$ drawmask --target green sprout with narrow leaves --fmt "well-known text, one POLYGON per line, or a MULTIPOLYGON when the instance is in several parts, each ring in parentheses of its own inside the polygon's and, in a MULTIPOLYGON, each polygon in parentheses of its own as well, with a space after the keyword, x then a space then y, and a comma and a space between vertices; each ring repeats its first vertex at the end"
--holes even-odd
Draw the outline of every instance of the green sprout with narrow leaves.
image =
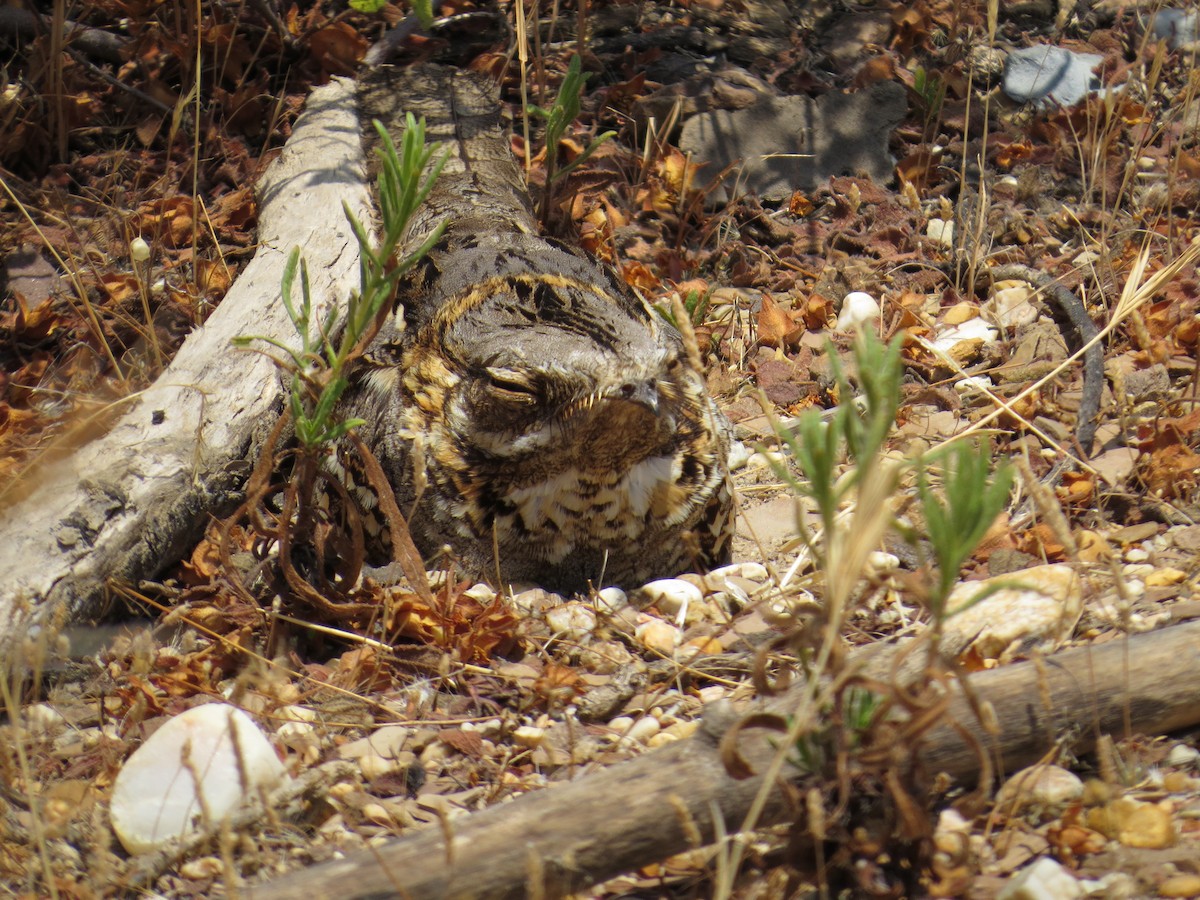
POLYGON ((234 344, 244 347, 259 339, 289 354, 292 376, 289 404, 298 443, 309 450, 338 440, 363 422, 356 419, 340 420, 333 414, 348 384, 347 367, 371 335, 396 290, 399 279, 424 257, 443 233, 445 222, 436 227, 417 248, 397 260, 396 256, 413 216, 429 195, 449 154, 444 152, 432 165, 439 146, 425 144, 425 124, 409 114, 399 149, 379 121, 373 123, 381 139, 378 190, 383 233, 377 245, 348 206, 344 204, 344 210, 360 248, 360 289, 350 295, 343 320, 336 305, 317 328, 313 328, 313 305, 307 268, 298 247, 291 250, 281 281, 282 301, 301 341, 298 348, 268 337, 239 337, 234 344), (299 274, 299 298, 295 293, 299 274))

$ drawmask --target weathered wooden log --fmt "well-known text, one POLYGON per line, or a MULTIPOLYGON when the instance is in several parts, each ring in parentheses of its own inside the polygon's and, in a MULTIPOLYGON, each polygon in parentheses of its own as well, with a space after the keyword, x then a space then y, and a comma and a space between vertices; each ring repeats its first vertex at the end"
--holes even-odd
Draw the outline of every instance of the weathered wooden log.
MULTIPOLYGON (((716 839, 716 817, 726 833, 737 832, 763 782, 761 774, 738 781, 727 773, 719 752, 720 738, 740 716, 724 702, 709 709, 697 735, 570 783, 556 785, 373 850, 290 874, 250 892, 254 900, 281 900, 303 894, 309 900, 361 898, 478 898, 557 897, 691 848, 696 834, 706 843, 716 839)), ((999 733, 992 739, 982 734, 962 689, 954 689, 946 718, 926 736, 921 757, 929 772, 946 772, 964 783, 977 776, 980 756, 951 722, 962 723, 1009 772, 1041 757, 1061 740, 1075 752, 1088 752, 1101 735, 1154 734, 1200 724, 1200 623, 1191 623, 970 676, 974 693, 994 711, 999 733)), ((763 772, 780 735, 760 729, 742 730, 737 748, 757 773, 763 772)), ((758 823, 784 822, 790 814, 783 790, 773 788, 758 823)), ((804 687, 800 685, 767 706, 778 713, 794 708, 804 687)), ((785 766, 784 777, 800 776, 785 766)))
POLYGON ((337 80, 313 92, 282 154, 264 176, 259 188, 259 250, 208 321, 188 337, 173 362, 150 388, 130 400, 130 408, 111 431, 37 477, 42 480, 32 493, 0 514, 0 633, 9 638, 25 633, 28 626, 79 619, 96 606, 113 580, 138 581, 177 559, 214 511, 227 507, 242 485, 256 450, 281 408, 282 384, 277 366, 262 353, 235 351, 229 342, 239 335, 259 335, 293 343, 298 339, 280 300, 280 278, 289 251, 299 245, 307 259, 318 316, 358 284, 358 246, 341 210, 345 201, 365 223, 370 217, 353 81, 337 80))

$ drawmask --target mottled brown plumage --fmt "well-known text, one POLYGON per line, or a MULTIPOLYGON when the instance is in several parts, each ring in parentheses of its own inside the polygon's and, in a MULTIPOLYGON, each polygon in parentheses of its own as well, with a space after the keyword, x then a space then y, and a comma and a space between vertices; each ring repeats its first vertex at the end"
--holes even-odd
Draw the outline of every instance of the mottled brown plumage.
POLYGON ((428 137, 450 147, 451 158, 407 239, 416 246, 443 218, 449 222, 446 233, 401 292, 399 304, 355 373, 341 412, 367 421, 360 433, 381 461, 420 550, 429 557, 448 545, 457 564, 471 577, 535 582, 554 589, 582 589, 589 583, 628 585, 726 561, 732 525, 727 425, 706 392, 702 375, 689 362, 678 333, 602 267, 557 242, 538 236, 527 193, 511 153, 494 87, 481 75, 425 65, 413 70, 376 69, 363 76, 360 101, 364 122, 376 117, 398 135, 406 110, 426 118, 428 137))

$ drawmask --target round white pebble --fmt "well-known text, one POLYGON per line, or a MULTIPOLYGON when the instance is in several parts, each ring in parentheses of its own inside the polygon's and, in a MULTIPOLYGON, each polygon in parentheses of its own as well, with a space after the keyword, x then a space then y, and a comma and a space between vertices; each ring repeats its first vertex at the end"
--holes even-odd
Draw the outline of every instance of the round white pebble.
POLYGON ((847 294, 843 301, 842 307, 837 320, 838 331, 851 332, 856 330, 866 323, 879 318, 881 314, 881 309, 877 300, 869 294, 861 291, 855 291, 847 294))
POLYGON ((689 605, 699 603, 704 599, 701 589, 687 581, 671 578, 653 581, 643 586, 641 590, 646 599, 656 606, 664 614, 670 616, 677 615, 689 605))
POLYGON ((202 815, 200 797, 214 825, 234 812, 244 799, 275 788, 288 777, 270 742, 246 713, 218 702, 185 710, 158 729, 126 760, 113 785, 110 811, 113 827, 123 846, 132 854, 150 852, 196 828, 202 815), (201 780, 197 786, 193 773, 201 780))
POLYGON ((628 597, 623 589, 616 587, 607 587, 596 592, 596 607, 610 613, 614 613, 628 605, 628 597))
POLYGON ((547 624, 556 635, 568 640, 580 640, 594 632, 597 625, 597 617, 594 610, 579 602, 569 602, 549 610, 546 614, 547 624))

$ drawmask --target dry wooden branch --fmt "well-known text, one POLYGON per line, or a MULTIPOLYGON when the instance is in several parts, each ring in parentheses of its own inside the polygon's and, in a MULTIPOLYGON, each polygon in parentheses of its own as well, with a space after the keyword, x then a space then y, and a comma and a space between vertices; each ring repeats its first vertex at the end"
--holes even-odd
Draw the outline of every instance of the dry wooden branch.
POLYGON ((280 300, 280 277, 290 248, 300 245, 308 262, 317 314, 323 316, 331 301, 344 299, 358 281, 358 246, 341 210, 344 201, 364 221, 370 221, 353 82, 337 80, 314 91, 282 154, 263 177, 260 187, 259 251, 205 325, 190 335, 166 372, 150 388, 130 400, 130 408, 110 432, 39 476, 43 480, 29 496, 5 511, 0 526, 0 633, 9 638, 26 633, 26 626, 81 618, 99 603, 110 580, 148 578, 183 551, 214 510, 228 509, 242 487, 257 443, 261 442, 281 409, 282 385, 276 365, 261 353, 233 351, 230 341, 238 335, 258 335, 295 343, 296 335, 280 300))
MULTIPOLYGON (((429 898, 477 898, 556 897, 690 848, 689 833, 714 841, 716 817, 727 832, 736 832, 762 780, 757 776, 738 781, 727 774, 717 751, 721 736, 740 716, 726 703, 708 708, 700 731, 693 737, 570 783, 557 785, 377 849, 286 876, 251 892, 255 900, 281 900, 302 894, 310 900, 398 896, 414 900, 429 898)), ((978 674, 970 678, 975 694, 995 712, 997 736, 978 735, 1007 772, 1035 760, 1061 741, 1076 752, 1088 752, 1102 734, 1159 733, 1200 723, 1200 623, 1192 623, 978 674)), ((954 691, 947 720, 928 734, 922 757, 930 772, 944 771, 965 782, 977 773, 979 757, 949 721, 958 721, 977 734, 980 730, 960 689, 954 691)), ((777 733, 747 728, 739 738, 739 749, 757 773, 764 769, 777 733)), ((783 790, 775 789, 760 822, 764 824, 786 820, 790 814, 783 790)), ((769 704, 776 713, 793 707, 801 687, 769 704)))

